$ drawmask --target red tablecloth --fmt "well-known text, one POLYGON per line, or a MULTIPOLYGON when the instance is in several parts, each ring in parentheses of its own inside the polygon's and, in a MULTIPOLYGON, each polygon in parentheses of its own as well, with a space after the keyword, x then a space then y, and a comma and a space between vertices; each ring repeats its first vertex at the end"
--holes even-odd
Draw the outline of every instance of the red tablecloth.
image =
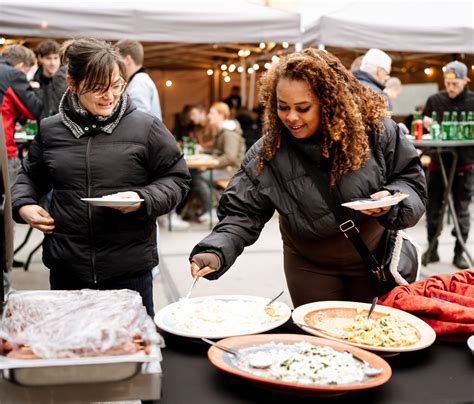
POLYGON ((381 304, 403 310, 419 317, 431 326, 436 332, 438 339, 463 341, 474 334, 474 269, 458 271, 453 274, 445 274, 433 276, 406 286, 398 286, 380 299, 381 304))

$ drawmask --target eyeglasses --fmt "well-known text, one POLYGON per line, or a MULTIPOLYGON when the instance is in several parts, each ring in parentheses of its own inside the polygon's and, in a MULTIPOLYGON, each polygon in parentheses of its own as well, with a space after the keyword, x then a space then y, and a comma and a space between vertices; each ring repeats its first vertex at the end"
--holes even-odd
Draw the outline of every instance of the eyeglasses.
POLYGON ((126 82, 122 80, 110 86, 109 88, 104 91, 96 91, 92 93, 93 97, 99 99, 97 98, 101 98, 109 91, 111 91, 112 95, 115 96, 120 96, 124 91, 126 87, 126 82))

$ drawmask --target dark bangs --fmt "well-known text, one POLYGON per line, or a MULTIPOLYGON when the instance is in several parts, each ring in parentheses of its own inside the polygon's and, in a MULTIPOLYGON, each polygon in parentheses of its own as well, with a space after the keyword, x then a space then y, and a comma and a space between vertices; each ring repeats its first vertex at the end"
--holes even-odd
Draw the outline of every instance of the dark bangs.
POLYGON ((92 56, 85 67, 84 78, 82 85, 81 93, 96 92, 100 93, 105 91, 112 85, 112 77, 115 66, 118 66, 120 75, 126 83, 126 72, 124 64, 118 55, 110 52, 99 52, 92 56))

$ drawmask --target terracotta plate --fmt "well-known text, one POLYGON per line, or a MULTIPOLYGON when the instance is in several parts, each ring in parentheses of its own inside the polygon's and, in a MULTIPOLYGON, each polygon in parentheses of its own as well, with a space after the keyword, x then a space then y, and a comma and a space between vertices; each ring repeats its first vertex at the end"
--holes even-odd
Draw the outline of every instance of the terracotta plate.
MULTIPOLYGON (((278 390, 284 390, 301 395, 317 395, 324 396, 339 395, 351 391, 367 389, 379 386, 385 383, 390 379, 392 371, 388 363, 380 357, 367 351, 338 342, 307 335, 289 334, 261 334, 227 338, 218 342, 221 344, 236 349, 241 349, 251 347, 257 350, 259 345, 264 345, 273 342, 286 344, 290 345, 301 342, 306 342, 316 346, 328 346, 339 351, 349 351, 355 356, 366 360, 373 368, 381 368, 382 372, 378 375, 374 377, 365 377, 363 381, 359 383, 339 385, 328 385, 306 384, 276 380, 268 377, 254 375, 239 367, 238 362, 232 355, 214 346, 211 347, 208 352, 208 358, 215 366, 224 371, 270 388, 278 390)), ((266 348, 262 346, 262 351, 266 348)))

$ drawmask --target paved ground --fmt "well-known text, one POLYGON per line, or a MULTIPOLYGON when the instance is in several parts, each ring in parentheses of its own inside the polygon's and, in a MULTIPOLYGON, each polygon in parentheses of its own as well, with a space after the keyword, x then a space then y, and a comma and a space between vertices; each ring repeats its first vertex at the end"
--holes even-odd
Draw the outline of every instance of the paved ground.
MULTIPOLYGON (((199 280, 193 292, 193 296, 200 296, 218 294, 245 294, 271 297, 284 289, 286 293, 280 299, 291 305, 290 297, 287 291, 283 272, 282 243, 278 227, 278 218, 276 214, 266 226, 257 242, 245 250, 230 271, 217 281, 199 280)), ((161 226, 161 254, 160 275, 154 279, 154 291, 155 305, 157 310, 185 295, 192 281, 189 270, 188 256, 193 246, 210 232, 207 225, 193 224, 188 231, 168 231, 167 226, 161 226)), ((12 285, 16 290, 35 289, 48 289, 48 272, 41 262, 41 249, 34 254, 29 271, 17 268, 12 272, 12 285)), ((452 264, 454 239, 451 235, 452 225, 446 224, 440 239, 439 253, 441 261, 422 268, 422 278, 441 273, 450 273, 458 271, 452 264)), ((424 251, 427 247, 424 217, 418 225, 408 231, 419 243, 424 251)), ((17 255, 17 259, 25 261, 28 253, 39 243, 42 237, 41 233, 34 231, 28 243, 17 255)), ((16 245, 19 245, 27 230, 26 225, 17 225, 15 232, 16 245)), ((474 252, 474 237, 472 233, 468 241, 469 251, 474 252)), ((471 204, 471 217, 474 217, 474 204, 471 204)))

